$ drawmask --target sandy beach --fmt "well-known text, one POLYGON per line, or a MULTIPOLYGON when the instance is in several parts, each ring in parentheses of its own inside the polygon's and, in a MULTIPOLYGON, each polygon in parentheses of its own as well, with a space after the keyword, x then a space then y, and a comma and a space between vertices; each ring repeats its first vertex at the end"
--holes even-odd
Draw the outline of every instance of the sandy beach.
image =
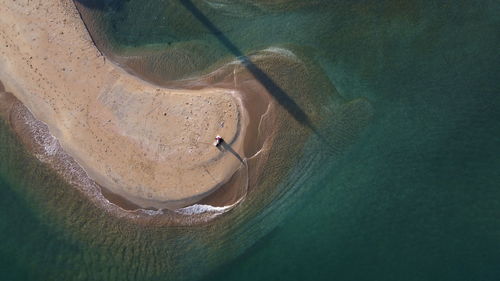
POLYGON ((214 87, 192 90, 173 90, 155 86, 129 74, 108 60, 97 50, 88 34, 72 1, 47 0, 43 1, 15 1, 0 0, 0 79, 3 84, 1 92, 10 92, 25 105, 37 119, 44 122, 63 148, 86 172, 91 178, 111 192, 143 208, 159 208, 176 209, 200 201, 231 180, 233 176, 242 166, 245 154, 256 152, 245 140, 247 126, 255 129, 256 125, 248 126, 250 119, 238 91, 214 87), (218 149, 212 145, 215 135, 223 136, 227 149, 218 149))

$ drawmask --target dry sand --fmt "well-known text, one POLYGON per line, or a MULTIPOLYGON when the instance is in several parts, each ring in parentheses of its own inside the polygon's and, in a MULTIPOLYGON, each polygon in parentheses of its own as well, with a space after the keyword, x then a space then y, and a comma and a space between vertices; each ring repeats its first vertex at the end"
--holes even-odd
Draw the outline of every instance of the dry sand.
POLYGON ((95 47, 84 26, 71 0, 0 0, 0 80, 4 83, 2 91, 12 92, 33 114, 36 118, 46 123, 63 148, 79 163, 94 180, 111 191, 142 207, 168 208, 173 209, 194 203, 205 197, 229 180, 242 164, 234 154, 220 151, 212 145, 213 139, 217 134, 221 135, 237 154, 243 155, 243 139, 248 122, 247 114, 238 98, 238 92, 217 88, 197 90, 171 90, 157 87, 126 73, 118 67, 105 59, 95 47))

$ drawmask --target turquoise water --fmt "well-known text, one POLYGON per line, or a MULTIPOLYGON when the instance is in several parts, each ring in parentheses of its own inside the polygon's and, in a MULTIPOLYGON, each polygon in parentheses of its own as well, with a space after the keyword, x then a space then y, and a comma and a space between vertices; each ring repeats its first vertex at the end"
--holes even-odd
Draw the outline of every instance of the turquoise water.
MULTIPOLYGON (((349 1, 320 1, 321 7, 297 4, 268 6, 247 5, 251 1, 234 1, 241 4, 214 10, 203 1, 192 2, 243 54, 272 46, 306 49, 298 57, 317 66, 347 103, 363 99, 370 104, 371 116, 356 130, 357 121, 366 117, 367 106, 342 111, 341 101, 322 104, 334 113, 313 124, 333 143, 335 153, 312 133, 304 149, 289 151, 299 160, 283 175, 273 191, 249 198, 240 208, 205 226, 181 227, 145 226, 114 218, 104 213, 25 152, 6 125, 0 126, 0 280, 498 280, 500 276, 500 169, 499 51, 499 4, 495 1, 451 1, 438 4, 428 1, 378 1, 353 3, 349 1)), ((91 6, 90 14, 96 22, 93 31, 103 49, 120 54, 138 53, 146 56, 159 50, 164 53, 161 62, 140 69, 146 73, 160 70, 163 79, 182 78, 205 72, 234 58, 234 54, 178 1, 107 1, 107 5, 91 6), (196 57, 211 56, 192 61, 194 66, 172 71, 167 63, 176 57, 167 51, 184 42, 192 42, 186 50, 196 57)), ((302 95, 289 93, 302 106, 308 100, 327 100, 324 92, 315 90, 302 95)), ((308 114, 329 110, 303 107, 308 114)), ((156 52, 150 60, 159 59, 156 52)))

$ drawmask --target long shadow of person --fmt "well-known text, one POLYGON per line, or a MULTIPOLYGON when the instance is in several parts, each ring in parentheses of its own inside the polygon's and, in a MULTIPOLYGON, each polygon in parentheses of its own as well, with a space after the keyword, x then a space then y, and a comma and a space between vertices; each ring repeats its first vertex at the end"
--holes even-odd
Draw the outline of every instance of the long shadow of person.
POLYGON ((221 152, 227 151, 234 155, 241 163, 244 163, 243 158, 227 143, 222 139, 221 139, 220 143, 216 146, 221 152))

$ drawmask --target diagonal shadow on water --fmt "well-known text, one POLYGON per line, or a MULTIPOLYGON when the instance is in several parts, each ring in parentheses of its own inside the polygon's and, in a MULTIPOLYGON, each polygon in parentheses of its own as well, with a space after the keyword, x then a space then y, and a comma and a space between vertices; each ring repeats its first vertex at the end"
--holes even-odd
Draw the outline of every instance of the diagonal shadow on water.
POLYGON ((292 115, 295 120, 316 132, 316 131, 307 115, 291 97, 280 87, 262 70, 258 67, 233 44, 220 29, 219 29, 195 6, 191 0, 179 0, 182 5, 193 14, 193 16, 203 24, 219 41, 223 45, 230 51, 255 78, 263 85, 278 103, 282 106, 292 115))

